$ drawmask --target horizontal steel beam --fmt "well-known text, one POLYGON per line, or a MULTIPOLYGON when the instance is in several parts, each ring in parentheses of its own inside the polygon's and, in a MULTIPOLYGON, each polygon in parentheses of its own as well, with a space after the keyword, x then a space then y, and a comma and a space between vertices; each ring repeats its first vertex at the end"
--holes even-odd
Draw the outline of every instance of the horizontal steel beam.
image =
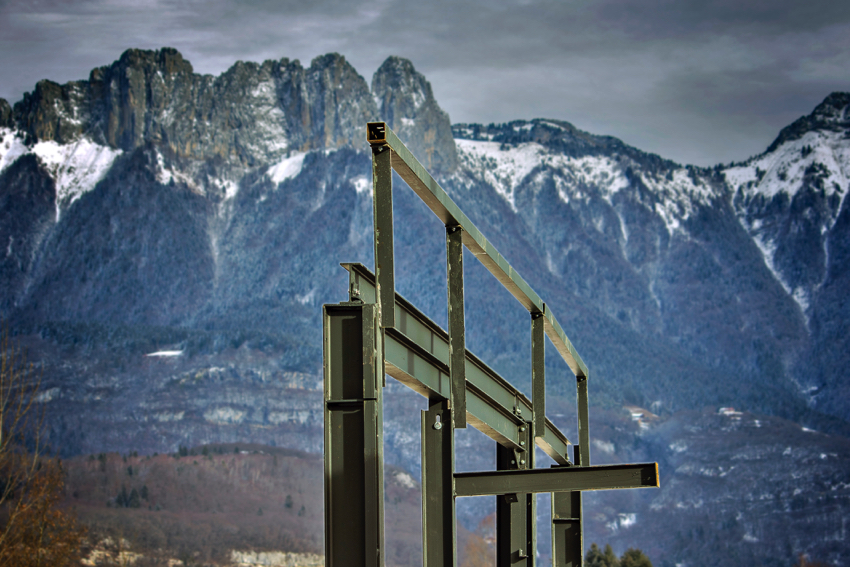
POLYGON ((625 465, 609 465, 585 467, 554 467, 547 469, 541 469, 458 473, 454 475, 456 497, 496 495, 519 493, 544 493, 658 487, 659 482, 657 462, 625 465))
POLYGON ((373 147, 387 145, 391 150, 391 166, 446 226, 459 226, 463 231, 463 243, 481 262, 529 312, 546 314, 546 333, 577 378, 587 376, 587 368, 551 312, 542 300, 489 241, 482 234, 384 122, 367 123, 367 140, 373 147))
MULTIPOLYGON (((449 378, 449 338, 447 332, 418 310, 400 295, 395 293, 395 327, 385 330, 384 348, 387 374, 429 399, 438 398, 449 399, 451 394, 449 378)), ((469 424, 504 446, 519 450, 527 449, 520 444, 520 428, 533 418, 531 401, 468 350, 466 350, 465 367, 467 395, 467 420, 469 424)), ((559 464, 568 464, 570 442, 550 420, 546 419, 543 434, 535 439, 536 444, 559 464)), ((375 275, 360 263, 343 263, 350 275, 349 287, 352 293, 366 303, 375 302, 375 275)))

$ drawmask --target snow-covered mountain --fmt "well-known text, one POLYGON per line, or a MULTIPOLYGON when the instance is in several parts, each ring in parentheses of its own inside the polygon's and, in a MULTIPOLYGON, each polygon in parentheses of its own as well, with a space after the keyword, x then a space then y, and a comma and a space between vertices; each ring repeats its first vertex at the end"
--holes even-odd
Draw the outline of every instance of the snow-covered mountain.
MULTIPOLYGON (((664 417, 724 405, 789 419, 832 434, 850 435, 850 383, 847 379, 850 271, 850 214, 845 200, 850 172, 849 94, 836 93, 781 133, 765 153, 736 164, 706 168, 684 166, 555 119, 452 126, 424 77, 406 60, 391 56, 368 83, 337 53, 318 57, 306 68, 297 61, 238 62, 221 76, 198 75, 175 49, 129 50, 115 63, 93 70, 88 80, 59 85, 45 80, 13 106, 0 99, 0 244, 0 313, 43 369, 50 438, 68 455, 113 450, 167 451, 208 442, 256 442, 316 450, 320 441, 321 304, 344 300, 348 284, 340 261, 372 262, 370 154, 365 140, 365 122, 381 118, 389 123, 470 217, 553 309, 593 373, 591 400, 598 407, 643 406, 664 417), (168 357, 145 356, 163 349, 181 354, 168 357)), ((528 383, 528 316, 476 262, 466 262, 468 346, 521 388, 528 383)), ((395 197, 398 290, 438 322, 446 323, 444 228, 399 179, 395 197)), ((417 453, 402 412, 388 411, 387 454, 413 469, 417 453)), ((569 407, 564 368, 549 356, 553 406, 569 407)), ((717 498, 738 494, 739 487, 719 484, 717 498)), ((554 417, 570 435, 569 409, 554 417)), ((694 444, 684 456, 694 462, 706 457, 694 444)), ((833 533, 835 517, 817 519, 833 533)))

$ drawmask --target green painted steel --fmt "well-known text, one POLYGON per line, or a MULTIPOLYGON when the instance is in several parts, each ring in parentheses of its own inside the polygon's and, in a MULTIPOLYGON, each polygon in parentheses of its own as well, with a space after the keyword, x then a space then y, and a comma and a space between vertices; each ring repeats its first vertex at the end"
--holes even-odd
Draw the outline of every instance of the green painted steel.
POLYGON ((544 315, 535 313, 531 317, 531 363, 533 422, 536 436, 543 436, 545 431, 545 340, 544 315))
POLYGON ((448 327, 449 335, 449 360, 451 383, 451 397, 453 424, 455 428, 466 428, 466 375, 465 371, 466 361, 464 309, 463 256, 462 230, 458 227, 446 227, 447 260, 448 327))
POLYGON ((589 372, 586 366, 578 354, 575 348, 546 304, 544 304, 544 316, 545 332, 552 342, 556 349, 569 366, 577 378, 587 377, 589 372))
POLYGON ((392 152, 391 166, 446 226, 457 226, 463 229, 463 243, 481 262, 530 313, 547 313, 546 333, 576 376, 586 376, 586 366, 551 312, 546 310, 543 301, 460 209, 384 122, 367 123, 367 141, 374 147, 389 147, 392 152))
MULTIPOLYGON (((556 492, 551 494, 551 511, 552 561, 553 567, 580 567, 583 563, 584 552, 583 554, 582 494, 581 490, 571 492, 556 492)), ((580 446, 573 446, 575 466, 581 466, 580 446)))
POLYGON ((657 464, 589 466, 588 370, 551 311, 464 214, 383 122, 367 124, 367 137, 372 147, 375 274, 360 264, 342 264, 349 272, 349 302, 323 307, 325 459, 325 527, 326 565, 336 567, 383 567, 384 558, 382 395, 387 373, 428 399, 428 410, 422 412, 423 567, 456 567, 457 545, 455 501, 456 497, 494 495, 497 499, 497 564, 502 567, 533 567, 536 548, 536 493, 552 492, 552 538, 554 566, 577 567, 583 562, 582 491, 659 486, 657 464), (465 348, 463 246, 470 250, 532 315, 531 401, 465 348), (395 170, 446 225, 448 330, 442 329, 394 291, 392 177, 395 170), (547 335, 576 376, 579 447, 575 447, 575 467, 568 458, 569 441, 545 416, 545 339, 547 335), (497 472, 454 473, 454 430, 469 423, 497 442, 497 472), (560 465, 547 469, 535 469, 535 446, 540 447, 560 465))
POLYGON ((580 462, 585 466, 591 465, 590 456, 589 428, 588 391, 588 380, 584 378, 577 378, 577 401, 578 423, 578 429, 580 453, 580 462))
POLYGON ((380 315, 381 327, 390 328, 394 326, 394 253, 393 230, 392 181, 392 154, 386 146, 375 146, 373 150, 372 164, 373 176, 374 252, 375 256, 378 294, 377 299, 380 315))
MULTIPOLYGON (((386 371, 391 376, 427 398, 439 397, 450 398, 449 375, 449 334, 399 295, 395 294, 397 328, 386 329, 386 371)), ((533 403, 467 349, 465 367, 467 390, 467 422, 497 442, 512 448, 519 448, 518 429, 524 421, 523 416, 530 418, 533 414, 533 403)), ((544 419, 544 433, 533 440, 548 455, 559 464, 568 464, 570 442, 549 419, 544 419)), ((357 296, 367 303, 375 301, 375 276, 364 265, 355 263, 343 263, 349 273, 349 289, 357 289, 357 296)))
MULTIPOLYGON (((530 546, 530 540, 528 516, 529 512, 529 497, 533 499, 533 495, 512 493, 496 495, 496 567, 532 567, 533 563, 534 548, 530 546)), ((527 467, 527 463, 520 457, 525 453, 497 445, 496 450, 496 468, 501 471, 510 471, 514 472, 527 467)))
POLYGON ((446 400, 436 400, 429 403, 429 409, 422 412, 422 513, 423 535, 423 567, 443 567, 456 564, 457 559, 456 554, 457 541, 455 515, 455 501, 453 491, 454 455, 451 411, 446 400))
POLYGON ((643 463, 623 465, 606 465, 586 467, 568 466, 554 466, 549 469, 455 473, 455 492, 457 497, 495 495, 524 492, 536 493, 643 488, 659 487, 657 463, 643 463))
POLYGON ((382 365, 383 354, 379 349, 376 305, 344 304, 336 306, 325 306, 323 310, 324 358, 324 406, 325 448, 324 465, 325 487, 326 565, 336 567, 381 567, 384 555, 383 516, 382 365))
POLYGON ((580 567, 583 562, 583 533, 581 519, 582 494, 579 490, 574 492, 559 492, 551 494, 552 510, 552 555, 553 567, 580 567))

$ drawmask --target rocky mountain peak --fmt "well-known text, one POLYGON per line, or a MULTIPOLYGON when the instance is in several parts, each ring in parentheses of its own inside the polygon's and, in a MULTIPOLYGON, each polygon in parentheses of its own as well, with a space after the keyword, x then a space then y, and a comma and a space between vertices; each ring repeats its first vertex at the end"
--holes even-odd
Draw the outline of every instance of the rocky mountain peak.
POLYGON ((423 163, 428 170, 437 173, 450 173, 458 167, 457 151, 452 134, 451 124, 448 114, 440 108, 436 101, 430 84, 423 75, 417 72, 409 60, 391 55, 379 68, 375 73, 372 80, 372 91, 379 105, 380 116, 385 120, 399 137, 423 163))
POLYGON ((365 123, 376 118, 378 111, 365 80, 343 56, 337 53, 330 53, 313 59, 307 73, 308 90, 311 94, 307 104, 314 121, 313 131, 314 135, 313 144, 317 147, 339 147, 345 145, 352 145, 356 147, 365 147, 365 123))
POLYGON ((11 110, 0 109, 0 124, 9 122, 25 133, 29 142, 46 141, 68 144, 84 137, 101 145, 128 152, 152 143, 170 160, 209 161, 241 168, 273 163, 289 152, 365 144, 363 130, 365 122, 376 119, 378 112, 365 79, 338 53, 316 57, 306 71, 297 60, 266 61, 261 64, 239 61, 218 77, 195 74, 191 64, 174 48, 155 50, 129 49, 113 64, 93 69, 88 80, 60 84, 43 80, 11 110))
POLYGON ((768 148, 766 153, 772 152, 785 142, 792 141, 802 138, 807 132, 815 130, 846 131, 850 130, 850 113, 848 109, 850 105, 850 93, 840 92, 833 92, 824 99, 813 111, 810 115, 801 117, 790 125, 782 129, 776 139, 768 148))
POLYGON ((846 126, 850 120, 850 116, 848 116, 848 106, 850 106, 850 93, 840 92, 834 92, 827 96, 823 102, 814 109, 812 115, 823 121, 839 123, 846 126))
POLYGON ((193 74, 193 68, 190 62, 184 59, 181 53, 174 48, 164 47, 158 50, 127 49, 112 66, 121 69, 141 69, 159 71, 166 75, 183 74, 193 74))

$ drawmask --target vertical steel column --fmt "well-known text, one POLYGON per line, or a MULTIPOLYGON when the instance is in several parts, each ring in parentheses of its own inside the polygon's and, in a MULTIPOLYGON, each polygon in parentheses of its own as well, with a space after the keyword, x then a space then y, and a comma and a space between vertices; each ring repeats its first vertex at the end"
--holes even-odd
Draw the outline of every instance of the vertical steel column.
MULTIPOLYGON (((582 567, 583 561, 582 491, 573 492, 566 492, 552 493, 551 499, 552 513, 552 557, 553 567, 582 567)), ((581 451, 579 446, 574 446, 574 459, 576 467, 581 465, 581 451)))
MULTIPOLYGON (((496 497, 496 509, 497 567, 533 567, 536 548, 535 533, 535 521, 536 515, 535 494, 504 494, 496 497)), ((512 470, 533 468, 533 448, 523 451, 515 451, 497 444, 496 470, 512 470)), ((524 447, 530 447, 529 440, 533 440, 533 436, 529 435, 528 424, 522 430, 524 447)))
POLYGON ((532 401, 533 421, 535 436, 543 436, 545 429, 545 337, 544 318, 542 313, 532 313, 531 341, 532 375, 532 401))
POLYGON ((578 435, 579 439, 580 454, 582 466, 590 466, 589 420, 588 407, 588 376, 577 376, 576 380, 577 390, 578 435))
MULTIPOLYGON (((526 554, 528 557, 525 564, 529 567, 534 567, 537 548, 537 520, 536 505, 537 495, 533 493, 525 494, 526 536, 526 554)), ((535 469, 535 429, 533 421, 526 424, 525 446, 526 448, 525 456, 526 462, 525 467, 528 469, 535 469)))
POLYGON ((429 400, 429 410, 422 412, 422 514, 423 536, 423 567, 453 567, 457 564, 456 551, 456 520, 454 490, 454 455, 451 411, 446 400, 429 400))
POLYGON ((324 306, 324 396, 325 454, 324 465, 325 499, 325 553, 327 567, 382 567, 384 559, 382 404, 383 354, 376 304, 349 303, 324 306))
POLYGON ((465 337, 464 314, 463 257, 462 229, 458 227, 446 227, 447 259, 448 315, 448 326, 450 359, 451 401, 453 424, 454 428, 466 428, 465 337))
POLYGON ((373 204, 376 288, 377 303, 379 307, 380 324, 382 328, 394 328, 394 309, 395 303, 394 272, 393 224, 391 151, 388 145, 372 145, 373 204))

